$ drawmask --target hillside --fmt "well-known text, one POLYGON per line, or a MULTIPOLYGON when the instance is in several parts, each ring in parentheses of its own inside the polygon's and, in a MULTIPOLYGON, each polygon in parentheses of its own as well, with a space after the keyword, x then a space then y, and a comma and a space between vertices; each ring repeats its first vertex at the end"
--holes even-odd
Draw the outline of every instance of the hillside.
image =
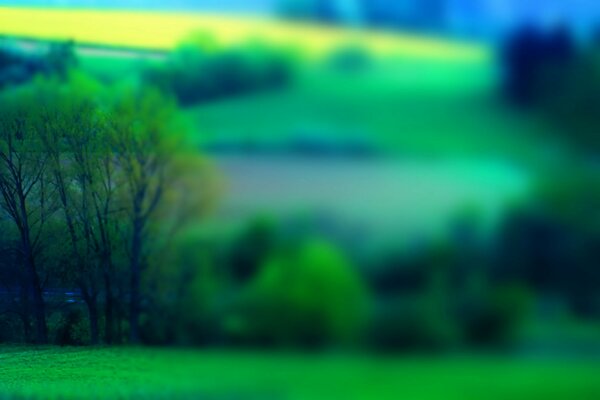
POLYGON ((194 32, 208 36, 223 45, 233 45, 253 40, 259 40, 306 50, 314 54, 322 54, 349 43, 366 46, 373 52, 406 56, 431 58, 462 62, 482 62, 491 57, 486 47, 456 42, 390 34, 360 32, 310 25, 289 24, 264 17, 244 17, 205 13, 164 13, 98 10, 83 10, 5 7, 0 7, 0 35, 16 36, 41 39, 74 40, 80 43, 148 49, 171 49, 194 32))

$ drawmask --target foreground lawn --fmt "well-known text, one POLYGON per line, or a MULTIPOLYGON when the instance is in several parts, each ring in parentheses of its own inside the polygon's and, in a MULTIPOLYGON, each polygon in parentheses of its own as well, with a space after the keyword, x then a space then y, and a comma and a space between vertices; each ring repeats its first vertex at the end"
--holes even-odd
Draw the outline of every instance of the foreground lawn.
POLYGON ((515 360, 499 358, 399 359, 381 359, 353 356, 331 355, 290 355, 239 353, 153 349, 91 349, 53 348, 37 349, 6 347, 0 349, 0 398, 98 398, 103 399, 126 398, 289 399, 526 399, 600 399, 599 363, 590 361, 515 360))

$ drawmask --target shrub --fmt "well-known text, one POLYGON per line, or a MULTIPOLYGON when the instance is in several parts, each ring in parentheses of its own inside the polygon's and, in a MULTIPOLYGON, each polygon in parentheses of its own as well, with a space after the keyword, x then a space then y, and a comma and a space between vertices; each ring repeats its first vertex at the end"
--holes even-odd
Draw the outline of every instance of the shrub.
POLYGON ((48 44, 47 51, 29 52, 23 51, 5 44, 0 44, 0 88, 10 85, 15 85, 24 83, 30 80, 37 74, 43 74, 49 76, 57 76, 64 79, 71 68, 77 65, 78 60, 75 54, 73 42, 53 42, 48 44))
POLYGON ((229 258, 230 270, 233 280, 238 283, 245 283, 249 280, 255 277, 266 258, 274 249, 276 244, 276 234, 274 225, 269 219, 262 218, 253 221, 235 241, 231 247, 229 254, 229 258))
MULTIPOLYGON (((371 272, 371 282, 380 297, 369 327, 369 344, 375 349, 389 351, 439 351, 462 346, 503 346, 512 343, 520 323, 523 319, 530 293, 518 286, 495 283, 491 276, 492 261, 475 243, 469 244, 468 235, 461 234, 450 243, 442 243, 421 249, 411 254, 395 254, 384 260, 383 264, 371 272)), ((510 279, 519 283, 518 277, 506 276, 502 281, 510 279)))
POLYGON ((309 240, 296 248, 274 255, 265 263, 257 277, 251 283, 238 308, 236 319, 236 332, 228 332, 250 342, 272 345, 295 345, 317 347, 329 344, 336 344, 348 343, 357 337, 362 326, 367 294, 360 277, 344 256, 335 246, 320 240, 309 240))
POLYGON ((0 315, 0 343, 16 343, 22 341, 25 337, 23 322, 15 316, 8 314, 0 315))
POLYGON ((485 296, 471 303, 467 309, 463 309, 461 325, 465 343, 471 346, 478 346, 493 347, 510 345, 516 338, 520 326, 530 307, 531 295, 522 285, 503 285, 493 288, 489 288, 485 296))
POLYGON ((154 294, 147 300, 146 311, 141 317, 142 337, 144 343, 159 344, 203 345, 214 341, 217 334, 218 322, 215 315, 215 298, 221 291, 222 283, 213 259, 213 255, 205 242, 192 233, 177 237, 174 241, 173 248, 167 259, 148 272, 147 290, 154 294))
POLYGON ((386 352, 393 351, 438 351, 446 349, 456 343, 456 327, 454 321, 435 307, 431 307, 431 304, 425 297, 391 301, 381 305, 375 313, 369 325, 368 340, 371 347, 377 350, 386 352))
POLYGON ((535 200, 529 205, 507 219, 498 242, 496 276, 503 281, 523 281, 540 293, 560 294, 576 315, 591 317, 600 315, 600 272, 596 267, 600 233, 600 214, 597 205, 600 200, 600 179, 594 170, 588 171, 574 167, 551 175, 547 181, 541 184, 535 200))
POLYGON ((276 88, 288 83, 291 77, 290 63, 283 54, 275 50, 259 46, 248 46, 220 51, 207 50, 196 44, 186 44, 175 51, 164 65, 157 65, 146 70, 144 75, 147 82, 175 95, 182 105, 190 105, 205 101, 237 95, 254 91, 276 88))
POLYGON ((51 325, 55 325, 55 343, 62 346, 68 346, 83 345, 89 341, 89 331, 87 327, 88 325, 82 310, 75 308, 69 308, 56 317, 59 319, 51 325))

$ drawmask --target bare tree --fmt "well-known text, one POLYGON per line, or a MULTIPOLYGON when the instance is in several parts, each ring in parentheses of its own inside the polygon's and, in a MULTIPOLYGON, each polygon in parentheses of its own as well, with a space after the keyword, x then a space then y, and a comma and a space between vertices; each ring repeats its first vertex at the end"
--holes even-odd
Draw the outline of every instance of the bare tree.
MULTIPOLYGON (((30 116, 20 112, 5 114, 0 123, 0 206, 9 220, 13 223, 18 233, 18 250, 22 259, 24 274, 25 300, 31 299, 35 324, 35 339, 37 343, 48 343, 48 336, 43 285, 37 261, 43 229, 50 216, 54 211, 52 196, 44 178, 48 163, 48 157, 41 147, 35 127, 30 116)), ((23 313, 30 315, 30 310, 27 304, 23 313)))

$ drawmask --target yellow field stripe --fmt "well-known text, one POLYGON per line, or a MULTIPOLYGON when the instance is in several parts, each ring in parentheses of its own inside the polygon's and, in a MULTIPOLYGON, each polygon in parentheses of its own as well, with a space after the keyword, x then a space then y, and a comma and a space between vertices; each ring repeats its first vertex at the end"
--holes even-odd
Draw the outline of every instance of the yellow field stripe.
POLYGON ((316 55, 331 51, 335 47, 350 43, 366 46, 375 53, 423 58, 477 62, 487 60, 490 56, 487 47, 439 40, 421 38, 417 36, 362 32, 321 26, 292 24, 261 17, 242 17, 194 13, 140 12, 101 10, 59 9, 0 7, 0 34, 45 39, 72 39, 79 43, 161 50, 170 50, 192 33, 199 32, 207 34, 221 45, 239 44, 255 38, 275 44, 295 46, 316 55))

